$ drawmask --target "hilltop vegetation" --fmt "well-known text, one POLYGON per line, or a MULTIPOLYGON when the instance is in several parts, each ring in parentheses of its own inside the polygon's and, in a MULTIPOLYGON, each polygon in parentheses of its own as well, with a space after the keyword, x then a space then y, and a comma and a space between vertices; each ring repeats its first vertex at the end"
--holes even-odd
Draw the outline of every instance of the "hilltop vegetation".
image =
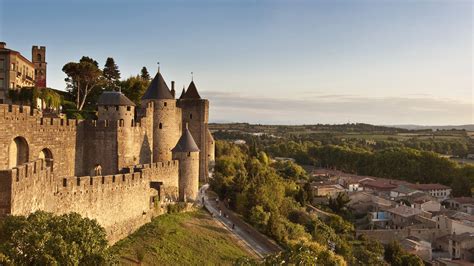
POLYGON ((370 151, 375 151, 388 148, 411 148, 426 151, 430 151, 445 155, 451 155, 460 157, 464 157, 469 153, 474 153, 474 141, 466 130, 441 130, 433 131, 428 129, 420 130, 411 130, 389 127, 377 126, 365 124, 317 125, 284 126, 270 125, 252 125, 243 123, 241 124, 211 124, 210 127, 217 139, 223 139, 227 140, 236 139, 242 139, 248 142, 258 139, 259 144, 266 145, 278 143, 284 143, 288 141, 303 142, 311 142, 322 145, 340 145, 359 148, 370 151))
MULTIPOLYGON (((274 239, 287 249, 282 253, 265 258, 264 265, 275 265, 284 262, 289 264, 304 265, 308 263, 316 263, 320 265, 383 265, 387 263, 383 260, 385 250, 383 246, 376 241, 364 237, 354 238, 354 225, 337 214, 330 214, 324 218, 319 218, 307 211, 305 205, 311 197, 311 189, 296 182, 295 174, 301 182, 308 178, 301 171, 300 167, 291 163, 287 164, 271 163, 265 152, 245 145, 238 146, 224 141, 216 141, 216 156, 215 174, 211 182, 211 187, 223 201, 228 203, 230 208, 241 214, 246 220, 256 228, 274 239)), ((414 255, 410 255, 400 250, 387 261, 396 265, 423 265, 420 259, 414 255)), ((238 262, 244 264, 249 262, 238 262)))
POLYGON ((306 127, 312 127, 331 128, 332 126, 323 125, 309 126, 246 126, 247 130, 255 130, 265 128, 272 134, 252 134, 242 131, 218 131, 214 133, 216 139, 244 139, 253 149, 262 150, 274 157, 290 157, 295 159, 298 164, 338 169, 349 173, 406 180, 411 182, 428 183, 439 183, 453 187, 453 196, 469 196, 474 185, 474 165, 461 165, 449 159, 440 157, 440 152, 449 153, 457 153, 461 156, 474 151, 474 144, 465 131, 445 131, 417 133, 408 133, 402 129, 378 127, 362 124, 350 124, 346 126, 349 132, 339 132, 342 125, 334 126, 336 131, 325 131, 314 133, 301 134, 296 131, 306 127), (371 128, 372 132, 354 132, 371 128))
POLYGON ((226 230, 217 224, 208 213, 201 210, 193 212, 166 214, 156 218, 150 223, 143 226, 136 232, 115 244, 110 250, 121 258, 121 264, 126 265, 133 265, 140 262, 144 265, 231 265, 233 262, 242 257, 253 257, 247 250, 238 244, 236 239, 226 230))
POLYGON ((107 251, 106 231, 94 220, 83 218, 78 213, 73 213, 56 216, 50 213, 39 211, 26 217, 22 216, 8 216, 0 220, 0 265, 105 265, 112 261, 112 258, 107 251))

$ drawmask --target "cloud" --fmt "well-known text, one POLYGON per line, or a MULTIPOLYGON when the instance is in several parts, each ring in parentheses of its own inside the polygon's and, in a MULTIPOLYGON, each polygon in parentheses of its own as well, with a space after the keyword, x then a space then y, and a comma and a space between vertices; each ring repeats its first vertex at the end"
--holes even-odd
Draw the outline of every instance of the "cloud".
POLYGON ((256 97, 229 92, 213 91, 202 91, 203 95, 210 100, 211 108, 211 121, 232 121, 273 124, 298 124, 362 122, 376 124, 420 124, 424 125, 445 124, 462 124, 473 123, 473 103, 449 99, 439 99, 422 95, 411 95, 407 97, 366 97, 351 95, 323 94, 312 97, 300 98, 296 97, 291 99, 274 97, 256 97))

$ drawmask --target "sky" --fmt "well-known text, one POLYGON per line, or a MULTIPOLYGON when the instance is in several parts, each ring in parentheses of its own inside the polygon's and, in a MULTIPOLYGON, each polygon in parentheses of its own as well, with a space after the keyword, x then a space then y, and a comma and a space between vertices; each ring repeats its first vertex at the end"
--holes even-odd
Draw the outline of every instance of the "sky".
POLYGON ((83 56, 91 56, 103 66, 107 57, 114 57, 124 78, 137 74, 144 65, 154 74, 160 61, 160 70, 168 83, 174 80, 179 88, 190 83, 192 71, 196 85, 202 97, 210 100, 210 122, 244 122, 268 124, 367 123, 382 125, 408 124, 431 125, 456 125, 474 123, 473 66, 473 1, 385 0, 286 1, 244 0, 237 1, 219 0, 208 1, 78 0, 0 0, 0 40, 29 58, 32 44, 46 46, 46 57, 48 65, 47 82, 49 87, 65 90, 64 73, 60 70, 66 62, 77 61, 83 56))

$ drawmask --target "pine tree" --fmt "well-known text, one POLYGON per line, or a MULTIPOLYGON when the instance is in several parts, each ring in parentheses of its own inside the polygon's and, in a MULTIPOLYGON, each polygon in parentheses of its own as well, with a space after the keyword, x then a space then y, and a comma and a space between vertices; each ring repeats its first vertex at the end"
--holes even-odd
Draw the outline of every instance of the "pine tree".
POLYGON ((144 66, 141 70, 141 75, 140 75, 142 79, 147 81, 150 80, 151 77, 150 76, 148 71, 146 67, 144 66))
POLYGON ((120 79, 120 72, 113 58, 109 57, 108 57, 104 66, 103 73, 103 75, 105 79, 106 85, 106 89, 109 90, 114 90, 118 84, 118 83, 120 79))

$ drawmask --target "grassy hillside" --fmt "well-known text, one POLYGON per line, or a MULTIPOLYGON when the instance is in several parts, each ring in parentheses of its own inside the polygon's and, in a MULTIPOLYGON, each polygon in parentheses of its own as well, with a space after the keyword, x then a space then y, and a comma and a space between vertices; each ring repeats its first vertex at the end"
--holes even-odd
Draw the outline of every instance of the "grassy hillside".
POLYGON ((238 258, 245 256, 252 256, 243 247, 238 244, 236 239, 226 230, 216 223, 207 212, 200 210, 194 212, 169 214, 163 215, 154 219, 152 222, 142 227, 135 233, 115 244, 112 249, 121 259, 122 265, 136 265, 141 260, 143 265, 230 265, 238 258))

